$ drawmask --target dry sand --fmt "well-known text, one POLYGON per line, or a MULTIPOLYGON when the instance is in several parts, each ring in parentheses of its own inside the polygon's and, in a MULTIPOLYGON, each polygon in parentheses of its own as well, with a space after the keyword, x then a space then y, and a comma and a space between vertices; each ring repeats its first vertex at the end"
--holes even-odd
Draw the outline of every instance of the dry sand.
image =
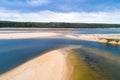
POLYGON ((35 32, 33 33, 30 32, 26 33, 0 33, 0 39, 16 39, 29 38, 46 38, 53 37, 59 35, 59 33, 51 32, 35 32))
POLYGON ((51 51, 38 57, 27 62, 23 64, 12 70, 1 75, 0 76, 0 80, 68 80, 69 77, 71 73, 70 66, 70 65, 68 66, 69 63, 68 62, 66 58, 67 57, 65 53, 63 52, 65 51, 59 50, 53 50, 55 51, 51 51))
POLYGON ((61 34, 64 32, 56 32, 53 31, 49 32, 32 32, 34 33, 30 32, 26 32, 28 33, 23 32, 13 33, 0 33, 0 39, 18 39, 33 38, 54 38, 52 37, 61 38, 69 38, 73 39, 84 40, 91 41, 100 42, 100 39, 98 38, 110 38, 114 39, 112 38, 118 39, 119 38, 120 40, 120 34, 61 34))
POLYGON ((105 38, 116 39, 120 39, 120 34, 72 34, 74 35, 70 34, 72 35, 65 35, 66 38, 68 38, 80 40, 92 41, 97 42, 101 42, 100 39, 101 38, 105 38))

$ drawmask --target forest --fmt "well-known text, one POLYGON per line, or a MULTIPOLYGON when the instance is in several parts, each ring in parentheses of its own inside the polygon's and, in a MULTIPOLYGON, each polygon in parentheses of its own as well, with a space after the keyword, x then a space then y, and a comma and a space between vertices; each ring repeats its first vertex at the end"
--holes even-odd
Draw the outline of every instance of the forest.
POLYGON ((120 24, 104 24, 100 23, 102 24, 98 23, 72 23, 58 22, 45 22, 47 23, 39 22, 20 22, 6 21, 0 21, 0 28, 6 28, 4 27, 11 28, 19 28, 20 27, 31 28, 29 27, 34 28, 120 28, 120 24))

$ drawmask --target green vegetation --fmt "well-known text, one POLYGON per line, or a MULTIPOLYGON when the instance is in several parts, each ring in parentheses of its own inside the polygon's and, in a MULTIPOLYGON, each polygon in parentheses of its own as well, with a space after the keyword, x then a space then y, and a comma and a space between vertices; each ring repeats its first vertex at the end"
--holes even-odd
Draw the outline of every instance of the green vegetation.
POLYGON ((69 52, 68 59, 69 57, 70 61, 74 68, 72 75, 70 79, 71 80, 120 80, 120 74, 119 69, 120 71, 120 67, 119 63, 120 59, 115 57, 115 56, 110 55, 107 53, 102 52, 102 51, 90 49, 91 48, 81 48, 77 49, 74 49, 70 51, 69 52))
POLYGON ((19 22, 5 21, 0 21, 0 28, 3 27, 1 28, 8 27, 17 27, 15 28, 20 27, 24 27, 29 28, 30 27, 45 28, 120 28, 120 24, 99 24, 95 23, 97 24, 94 24, 90 23, 92 24, 88 23, 66 23, 54 22, 46 23, 32 22, 19 22))

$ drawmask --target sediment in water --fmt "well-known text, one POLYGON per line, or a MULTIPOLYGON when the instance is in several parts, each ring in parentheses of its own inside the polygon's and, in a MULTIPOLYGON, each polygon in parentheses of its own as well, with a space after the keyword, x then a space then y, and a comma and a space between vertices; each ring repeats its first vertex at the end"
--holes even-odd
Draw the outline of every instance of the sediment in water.
POLYGON ((71 80, 119 80, 120 78, 120 71, 119 73, 120 69, 120 61, 119 57, 113 55, 109 53, 102 51, 89 48, 87 48, 83 47, 85 48, 74 49, 69 51, 69 55, 68 56, 70 61, 74 68, 72 75, 70 79, 71 80))

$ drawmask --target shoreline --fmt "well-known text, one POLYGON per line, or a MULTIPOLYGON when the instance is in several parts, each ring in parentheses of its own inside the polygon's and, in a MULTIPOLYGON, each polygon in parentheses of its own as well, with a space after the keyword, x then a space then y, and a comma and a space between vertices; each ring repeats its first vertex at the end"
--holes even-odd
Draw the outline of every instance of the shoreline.
POLYGON ((61 34, 58 33, 52 32, 26 32, 28 33, 22 32, 23 33, 18 32, 20 33, 0 33, 0 39, 22 39, 35 38, 48 38, 55 37, 61 34))
POLYGON ((107 44, 115 45, 120 46, 120 37, 119 39, 120 35, 120 34, 70 34, 70 31, 65 32, 67 31, 51 31, 43 32, 45 31, 41 32, 29 32, 31 31, 27 32, 16 32, 18 31, 15 32, 11 33, 13 32, 7 33, 0 33, 0 40, 6 39, 4 40, 15 39, 27 39, 42 38, 61 38, 66 39, 66 38, 78 40, 82 40, 96 42, 107 44))
POLYGON ((120 38, 119 38, 120 37, 120 34, 70 34, 70 35, 65 35, 66 38, 70 38, 70 39, 76 39, 76 40, 85 40, 85 41, 99 42, 99 43, 104 43, 104 44, 120 45, 120 38), (118 42, 115 40, 118 39, 118 42), (111 40, 110 39, 111 39, 111 40), (109 40, 110 40, 110 41, 109 40))
POLYGON ((21 65, 7 72, 2 74, 1 76, 0 74, 0 79, 3 80, 33 80, 31 79, 38 80, 68 80, 68 79, 70 76, 72 72, 71 69, 72 71, 71 66, 72 66, 68 60, 66 54, 63 54, 62 51, 64 49, 57 49, 59 50, 54 50, 46 53, 33 59, 28 61, 25 63, 24 63, 21 65))

